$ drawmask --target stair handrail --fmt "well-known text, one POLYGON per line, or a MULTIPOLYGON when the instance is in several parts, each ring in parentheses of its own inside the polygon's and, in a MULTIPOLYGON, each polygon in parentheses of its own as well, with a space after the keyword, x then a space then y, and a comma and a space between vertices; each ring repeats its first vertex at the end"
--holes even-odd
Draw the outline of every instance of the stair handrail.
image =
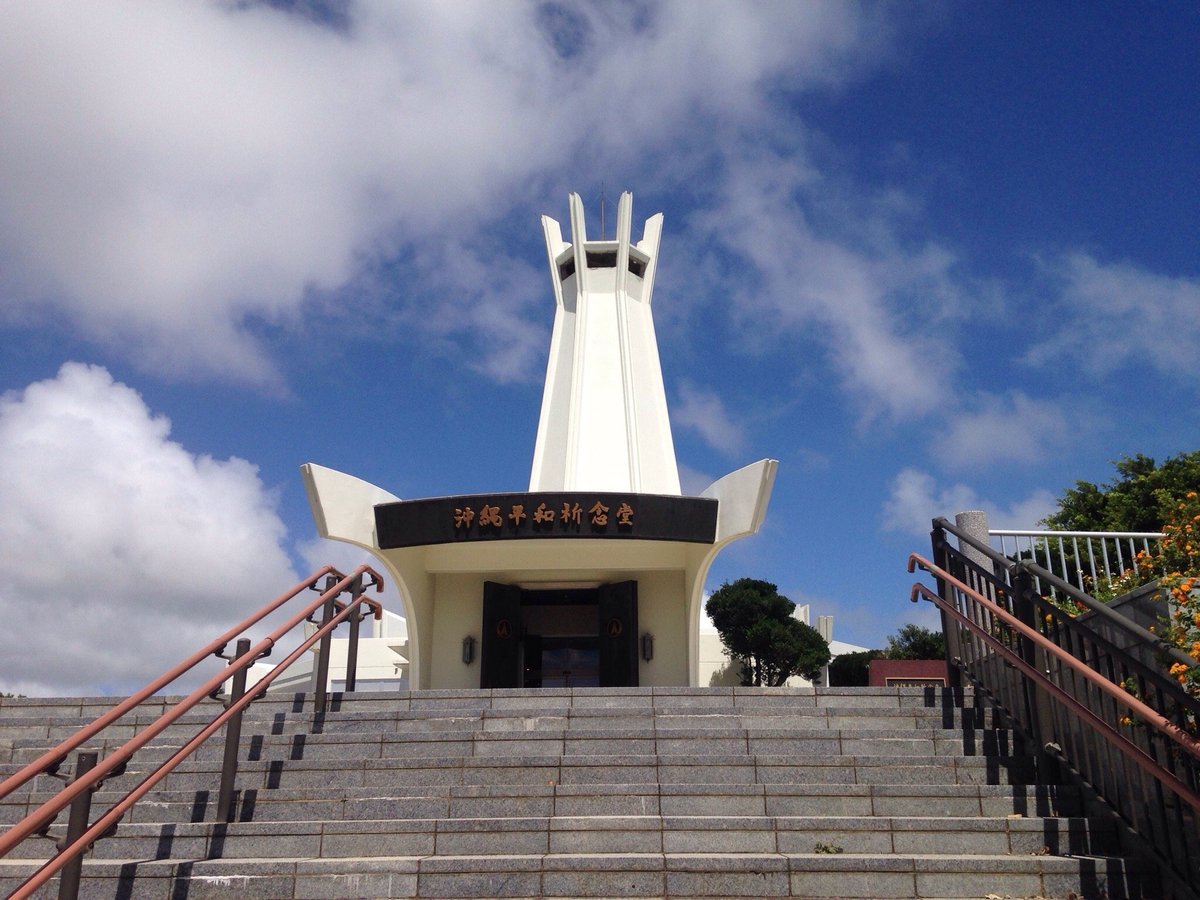
MULTIPOLYGON (((114 751, 109 753, 86 773, 79 774, 58 792, 0 836, 0 857, 4 856, 29 837, 48 828, 56 816, 82 794, 97 789, 106 777, 121 773, 134 754, 174 722, 215 693, 230 678, 269 654, 278 640, 330 602, 338 610, 277 665, 154 770, 86 830, 47 861, 10 896, 14 899, 29 896, 117 824, 126 811, 235 715, 267 691, 268 686, 308 650, 350 616, 357 623, 357 609, 366 603, 379 619, 383 606, 363 594, 367 586, 382 592, 384 579, 369 565, 362 565, 348 576, 327 565, 286 594, 282 595, 226 634, 149 684, 162 688, 211 654, 219 656, 230 639, 326 576, 338 576, 338 581, 327 585, 318 597, 243 653, 114 751), (355 595, 344 605, 335 598, 351 587, 355 595), (174 672, 174 677, 163 683, 164 675, 174 672)), ((46 767, 28 772, 45 759, 55 772, 67 754, 138 704, 129 701, 150 696, 144 688, 95 721, 105 720, 99 728, 88 728, 85 737, 72 736, 6 781, 25 776, 8 791, 47 771, 46 767)))
POLYGON ((1002 567, 1012 582, 1018 573, 1025 572, 1048 583, 1102 618, 1107 622, 1168 654, 1175 661, 1190 667, 1200 666, 1200 661, 1174 645, 1113 609, 1107 604, 1094 598, 1035 562, 1026 560, 1012 560, 957 527, 943 516, 934 520, 934 526, 952 534, 1002 567))
POLYGON ((929 598, 941 612, 951 676, 957 686, 965 676, 996 703, 1028 743, 1039 771, 1054 781, 1063 773, 1113 809, 1132 830, 1126 833, 1143 852, 1156 858, 1185 896, 1192 896, 1200 881, 1200 703, 1161 662, 1164 657, 1188 667, 1197 663, 1192 657, 1066 582, 1052 584, 1095 614, 1083 619, 1041 594, 1046 579, 1061 580, 1037 564, 1009 559, 940 518, 932 530, 933 562, 917 553, 909 560, 910 573, 917 565, 936 576, 937 591, 915 585, 910 599, 929 598), (952 534, 961 540, 957 547, 947 536, 952 534), (1146 643, 1155 651, 1149 659, 1146 643))
POLYGON ((137 707, 147 699, 211 656, 219 656, 232 640, 302 592, 311 588, 325 576, 336 573, 334 566, 326 565, 304 580, 300 582, 184 660, 169 669, 114 707, 0 783, 0 800, 32 778, 42 774, 54 774, 71 751, 81 746, 105 728, 137 707))
MULTIPOLYGON (((1137 718, 1171 740, 1200 762, 1200 741, 1119 685, 1115 684, 1023 622, 1002 606, 919 554, 911 553, 907 570, 912 573, 919 568, 946 582, 984 606, 994 616, 1122 705, 1127 707, 1137 718)), ((915 603, 919 594, 981 638, 1026 675, 1071 708, 1074 713, 1086 719, 1140 767, 1153 777, 1172 782, 1173 789, 1195 809, 1200 811, 1200 795, 1089 709, 1081 704, 984 627, 973 621, 924 584, 915 583, 910 598, 915 603)))

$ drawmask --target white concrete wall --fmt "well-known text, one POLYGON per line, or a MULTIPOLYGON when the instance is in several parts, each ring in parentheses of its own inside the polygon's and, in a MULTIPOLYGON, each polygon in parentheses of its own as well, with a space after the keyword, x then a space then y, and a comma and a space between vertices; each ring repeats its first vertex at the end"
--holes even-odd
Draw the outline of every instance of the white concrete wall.
POLYGON ((480 688, 480 663, 483 585, 485 580, 494 580, 475 573, 438 574, 434 579, 433 622, 431 650, 431 684, 439 688, 480 688), (469 635, 475 638, 475 658, 469 666, 462 662, 462 640, 469 635))
POLYGON ((719 636, 716 632, 701 631, 699 638, 699 650, 698 687, 736 686, 741 684, 739 664, 731 664, 719 636))
POLYGON ((639 682, 641 686, 687 685, 687 609, 686 584, 683 571, 644 573, 638 579, 638 613, 639 637, 648 632, 654 636, 654 658, 649 662, 641 660, 639 668, 639 682))

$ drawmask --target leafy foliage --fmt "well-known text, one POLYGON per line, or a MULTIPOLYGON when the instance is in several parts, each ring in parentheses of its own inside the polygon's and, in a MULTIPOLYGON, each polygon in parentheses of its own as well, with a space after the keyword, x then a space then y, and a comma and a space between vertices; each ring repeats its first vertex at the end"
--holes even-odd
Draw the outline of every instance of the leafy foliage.
POLYGON ((791 676, 797 674, 814 681, 830 658, 829 646, 817 630, 793 618, 795 603, 778 593, 776 585, 762 580, 744 578, 721 586, 707 601, 705 608, 731 658, 742 664, 742 684, 756 686, 780 686, 791 676))
POLYGON ((941 659, 945 657, 945 641, 943 633, 910 623, 900 628, 895 635, 887 637, 888 646, 883 654, 884 658, 896 660, 929 659, 941 659))
MULTIPOLYGON (((1137 569, 1129 568, 1117 579, 1111 593, 1122 594, 1144 584, 1157 581, 1158 588, 1167 595, 1169 614, 1162 630, 1164 640, 1200 661, 1200 491, 1188 491, 1170 506, 1160 527, 1165 537, 1153 551, 1139 551, 1137 555, 1137 569)), ((1200 696, 1200 667, 1175 662, 1170 665, 1170 673, 1192 696, 1200 696)), ((1133 679, 1126 679, 1124 687, 1136 696, 1139 692, 1133 679)), ((1125 715, 1122 720, 1124 724, 1132 724, 1133 718, 1125 715)))
POLYGON ((1079 480, 1058 499, 1059 510, 1044 520, 1045 526, 1058 530, 1087 531, 1122 531, 1149 532, 1160 531, 1171 516, 1176 505, 1190 492, 1200 491, 1200 450, 1168 458, 1159 467, 1153 459, 1141 454, 1114 462, 1119 477, 1103 485, 1079 480))

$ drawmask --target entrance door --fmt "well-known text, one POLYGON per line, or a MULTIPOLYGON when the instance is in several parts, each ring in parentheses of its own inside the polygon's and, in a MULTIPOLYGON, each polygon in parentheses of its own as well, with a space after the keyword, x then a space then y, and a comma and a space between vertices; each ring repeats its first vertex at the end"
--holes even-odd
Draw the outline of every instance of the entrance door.
POLYGON ((526 637, 525 656, 525 687, 599 687, 598 649, 596 636, 545 637, 531 634, 526 637))
POLYGON ((517 586, 485 581, 484 585, 480 683, 481 688, 576 686, 638 686, 637 581, 630 581, 593 588, 554 590, 523 590, 517 586))
POLYGON ((520 686, 521 670, 521 648, 523 633, 521 610, 521 589, 516 586, 485 581, 484 588, 482 633, 480 658, 481 672, 481 688, 514 688, 520 686))
POLYGON ((599 684, 603 687, 636 687, 639 683, 637 604, 637 581, 628 581, 600 586, 598 594, 599 684))

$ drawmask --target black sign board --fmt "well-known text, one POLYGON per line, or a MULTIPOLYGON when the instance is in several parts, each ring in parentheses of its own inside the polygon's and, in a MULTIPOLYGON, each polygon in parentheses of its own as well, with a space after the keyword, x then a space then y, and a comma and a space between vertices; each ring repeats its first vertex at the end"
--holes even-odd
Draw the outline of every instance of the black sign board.
POLYGON ((380 548, 387 549, 435 544, 521 539, 570 538, 627 539, 713 543, 716 539, 717 499, 629 493, 573 492, 541 492, 468 495, 386 503, 375 506, 376 532, 380 548))

